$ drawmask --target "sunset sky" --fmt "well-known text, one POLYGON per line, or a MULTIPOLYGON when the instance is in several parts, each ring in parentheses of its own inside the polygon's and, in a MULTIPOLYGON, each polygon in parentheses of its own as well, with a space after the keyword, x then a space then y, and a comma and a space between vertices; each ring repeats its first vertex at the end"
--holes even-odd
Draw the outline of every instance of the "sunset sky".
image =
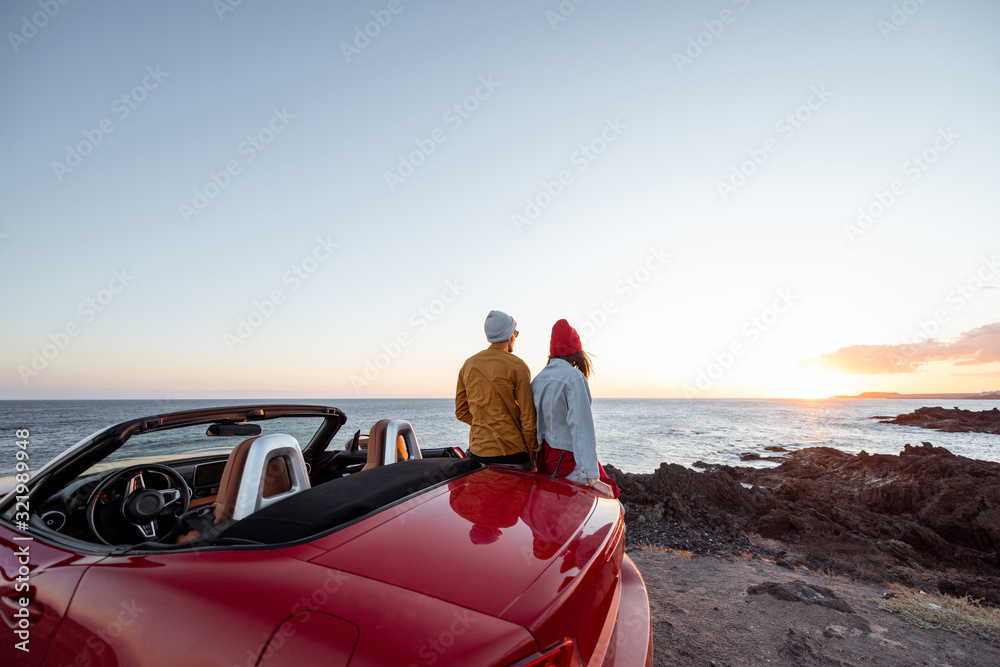
POLYGON ((515 316, 520 334, 515 350, 536 374, 545 364, 551 325, 561 317, 577 327, 596 362, 591 388, 596 397, 817 397, 866 391, 975 392, 1000 389, 1000 129, 1000 4, 990 1, 851 0, 833 3, 746 0, 664 1, 352 2, 48 3, 22 0, 2 4, 0 211, 0 398, 451 397, 462 361, 486 345, 482 321, 492 308, 515 316))

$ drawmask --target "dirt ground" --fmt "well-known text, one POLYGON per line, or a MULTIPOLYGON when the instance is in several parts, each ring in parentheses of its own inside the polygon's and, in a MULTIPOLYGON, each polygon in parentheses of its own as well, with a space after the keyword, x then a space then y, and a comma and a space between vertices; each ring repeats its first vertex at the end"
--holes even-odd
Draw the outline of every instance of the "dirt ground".
POLYGON ((878 608, 871 598, 881 598, 891 587, 858 582, 842 576, 814 572, 800 565, 791 570, 756 557, 704 555, 688 556, 668 548, 632 546, 628 551, 644 578, 649 592, 654 638, 654 666, 819 665, 921 665, 963 667, 1000 665, 1000 642, 962 636, 945 630, 920 628, 878 608), (795 580, 827 588, 854 610, 855 614, 817 605, 780 600, 768 594, 748 595, 747 588, 767 582, 786 583, 795 580))

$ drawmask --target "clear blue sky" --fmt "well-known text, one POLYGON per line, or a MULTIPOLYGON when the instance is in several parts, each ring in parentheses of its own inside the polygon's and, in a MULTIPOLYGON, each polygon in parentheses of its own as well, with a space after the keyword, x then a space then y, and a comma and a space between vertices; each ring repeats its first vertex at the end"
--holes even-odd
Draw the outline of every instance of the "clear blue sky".
POLYGON ((937 2, 586 1, 562 17, 559 2, 328 2, 41 3, 21 0, 3 3, 0 248, 0 396, 7 398, 239 396, 449 396, 463 359, 483 347, 482 322, 489 309, 507 310, 519 321, 517 352, 536 373, 545 361, 550 326, 563 316, 582 331, 597 363, 596 396, 739 396, 806 396, 863 391, 982 391, 1000 386, 997 337, 1000 233, 996 187, 1000 154, 1000 5, 984 0, 937 2), (927 330, 956 354, 908 350, 905 374, 835 352, 845 349, 883 353, 927 330), (858 209, 878 210, 866 227, 858 227, 858 209))

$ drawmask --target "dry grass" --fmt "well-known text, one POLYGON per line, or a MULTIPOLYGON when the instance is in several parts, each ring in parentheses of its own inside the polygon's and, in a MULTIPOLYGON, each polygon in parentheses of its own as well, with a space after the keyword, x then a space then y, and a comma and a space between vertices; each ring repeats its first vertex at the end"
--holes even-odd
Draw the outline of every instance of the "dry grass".
POLYGON ((647 544, 641 544, 636 547, 640 550, 655 551, 673 553, 689 559, 693 557, 693 553, 690 551, 670 548, 657 545, 647 544))
POLYGON ((904 620, 920 627, 943 629, 964 636, 977 635, 988 640, 1000 639, 1000 610, 981 606, 979 602, 968 597, 957 598, 935 594, 929 594, 900 586, 892 583, 893 596, 887 599, 873 598, 879 608, 898 614, 904 620))

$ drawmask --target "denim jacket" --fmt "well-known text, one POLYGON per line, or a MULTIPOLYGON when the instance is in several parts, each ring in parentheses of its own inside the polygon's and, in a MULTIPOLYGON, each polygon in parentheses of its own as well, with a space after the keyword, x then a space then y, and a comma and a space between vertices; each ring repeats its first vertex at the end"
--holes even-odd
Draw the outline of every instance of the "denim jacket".
POLYGON ((576 468, 567 478, 577 481, 600 478, 596 450, 596 438, 591 409, 591 396, 588 382, 580 371, 564 360, 553 359, 532 381, 531 387, 536 414, 536 430, 538 444, 545 440, 551 448, 572 451, 576 462, 576 468))

